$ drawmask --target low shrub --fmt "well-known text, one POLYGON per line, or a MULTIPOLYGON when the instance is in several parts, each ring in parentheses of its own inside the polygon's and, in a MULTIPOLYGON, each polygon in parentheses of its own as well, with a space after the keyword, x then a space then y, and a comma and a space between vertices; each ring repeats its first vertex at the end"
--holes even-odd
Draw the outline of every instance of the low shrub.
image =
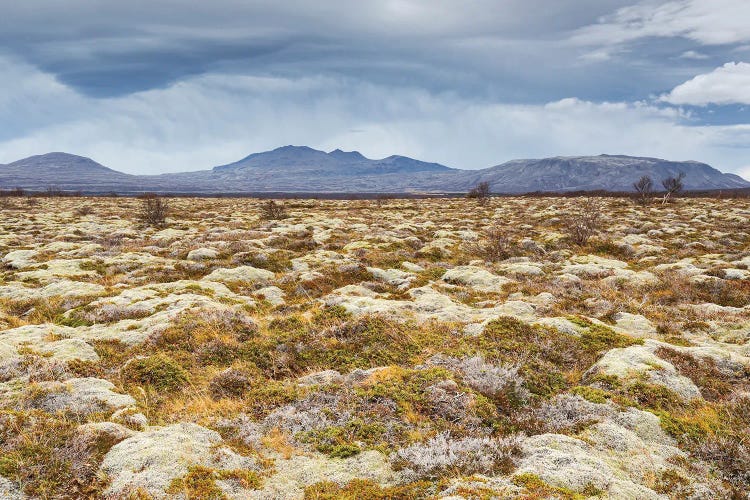
POLYGON ((269 220, 277 220, 287 218, 289 217, 283 204, 275 202, 274 200, 270 200, 264 204, 260 208, 260 215, 262 219, 269 220))
POLYGON ((163 354, 159 354, 147 357, 134 359, 124 365, 122 371, 123 379, 129 382, 153 387, 158 390, 169 391, 174 391, 181 388, 188 383, 189 379, 188 373, 183 369, 181 365, 171 358, 163 354))
POLYGON ((520 453, 520 446, 523 439, 523 435, 514 435, 498 438, 468 438, 452 439, 448 433, 442 433, 424 443, 417 443, 397 451, 392 460, 396 469, 404 470, 414 478, 435 479, 445 475, 466 474, 508 474, 513 468, 515 459, 520 453))
POLYGON ((246 374, 239 370, 230 368, 221 372, 210 381, 209 386, 209 390, 215 399, 219 399, 223 397, 241 397, 251 388, 251 380, 246 374))
POLYGON ((169 211, 169 203, 164 199, 152 194, 147 194, 142 197, 142 206, 139 215, 139 219, 143 224, 153 226, 162 226, 165 224, 167 215, 169 211))

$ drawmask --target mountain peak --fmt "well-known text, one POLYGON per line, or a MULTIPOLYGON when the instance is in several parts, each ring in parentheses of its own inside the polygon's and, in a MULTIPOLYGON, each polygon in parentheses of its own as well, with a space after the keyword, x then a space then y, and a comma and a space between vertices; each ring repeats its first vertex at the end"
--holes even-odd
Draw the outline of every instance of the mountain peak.
POLYGON ((353 151, 347 152, 340 149, 336 149, 327 154, 332 157, 343 160, 353 161, 357 161, 368 160, 364 155, 357 151, 353 151))
POLYGON ((451 171, 448 167, 433 163, 429 163, 401 156, 392 156, 382 160, 370 160, 357 151, 346 152, 338 148, 328 153, 305 146, 288 145, 270 151, 252 154, 239 161, 225 165, 214 167, 213 172, 222 173, 235 176, 243 172, 272 172, 278 175, 295 175, 301 179, 313 175, 320 175, 327 178, 390 174, 399 173, 410 173, 430 171, 451 171))
POLYGON ((307 146, 286 145, 287 146, 278 147, 270 152, 320 152, 314 149, 307 146))
POLYGON ((63 152, 51 152, 45 154, 32 156, 6 165, 6 167, 10 167, 25 168, 31 170, 64 170, 87 171, 108 171, 115 172, 110 169, 87 157, 77 155, 63 152))

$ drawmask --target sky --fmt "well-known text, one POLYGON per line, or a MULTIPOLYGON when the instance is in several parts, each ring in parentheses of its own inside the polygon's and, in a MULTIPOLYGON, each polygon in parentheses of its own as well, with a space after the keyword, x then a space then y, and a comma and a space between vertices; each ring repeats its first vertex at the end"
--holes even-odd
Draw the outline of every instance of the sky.
POLYGON ((459 168, 485 168, 513 159, 565 155, 624 154, 706 162, 724 171, 750 175, 750 1, 746 0, 299 0, 127 0, 0 0, 0 164, 30 156, 58 150, 88 157, 119 171, 146 174, 204 169, 238 160, 249 154, 291 144, 326 150, 357 150, 372 158, 400 154, 459 168))

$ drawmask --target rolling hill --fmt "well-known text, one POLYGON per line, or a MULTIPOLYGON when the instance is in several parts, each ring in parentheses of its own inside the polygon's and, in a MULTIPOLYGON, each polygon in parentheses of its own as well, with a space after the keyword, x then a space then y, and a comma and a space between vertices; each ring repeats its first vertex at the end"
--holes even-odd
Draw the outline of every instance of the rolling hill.
POLYGON ((22 188, 29 190, 44 190, 53 186, 60 189, 95 193, 110 192, 130 193, 147 191, 177 193, 260 193, 264 192, 347 193, 465 192, 480 182, 488 182, 495 193, 521 193, 541 191, 565 192, 586 190, 631 191, 633 182, 645 174, 653 178, 657 191, 662 178, 685 173, 685 188, 689 190, 737 189, 750 187, 750 183, 737 175, 724 173, 704 163, 692 161, 669 161, 656 158, 608 155, 515 160, 485 169, 463 170, 396 155, 381 159, 370 159, 357 152, 334 151, 326 152, 303 146, 286 146, 270 151, 252 154, 236 162, 200 171, 154 175, 132 175, 110 169, 88 158, 64 153, 51 153, 27 158, 0 167, 0 189, 22 188))

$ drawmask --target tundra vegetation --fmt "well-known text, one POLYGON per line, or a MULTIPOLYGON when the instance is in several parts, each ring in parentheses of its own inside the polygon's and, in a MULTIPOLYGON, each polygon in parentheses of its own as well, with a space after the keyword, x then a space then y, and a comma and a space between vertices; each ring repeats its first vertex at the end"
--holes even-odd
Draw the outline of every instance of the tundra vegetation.
POLYGON ((288 200, 283 203, 249 199, 75 198, 6 198, 0 213, 0 498, 291 498, 329 499, 448 498, 746 498, 750 483, 750 201, 672 198, 669 204, 635 204, 627 198, 490 198, 478 205, 464 199, 288 200), (157 201, 170 210, 150 223, 142 211, 157 201))

